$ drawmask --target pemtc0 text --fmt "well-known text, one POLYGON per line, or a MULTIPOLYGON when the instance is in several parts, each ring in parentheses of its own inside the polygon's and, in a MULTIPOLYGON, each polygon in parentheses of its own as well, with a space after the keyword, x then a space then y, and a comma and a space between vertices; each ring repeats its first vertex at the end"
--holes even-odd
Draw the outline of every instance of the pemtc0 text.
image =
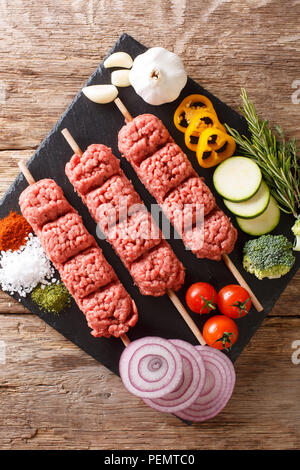
POLYGON ((138 467, 139 464, 145 465, 193 465, 195 462, 195 458, 193 454, 153 454, 149 453, 148 455, 141 454, 141 457, 135 456, 123 456, 112 454, 104 458, 104 464, 109 465, 125 465, 129 466, 133 468, 138 467))

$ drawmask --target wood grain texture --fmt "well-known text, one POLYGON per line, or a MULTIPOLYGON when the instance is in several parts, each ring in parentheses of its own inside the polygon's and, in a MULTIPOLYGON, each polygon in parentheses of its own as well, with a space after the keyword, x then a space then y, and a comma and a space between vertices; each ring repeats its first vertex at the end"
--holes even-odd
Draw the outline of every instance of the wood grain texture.
MULTIPOLYGON (((293 83, 300 78, 300 51, 299 0, 212 0, 208 1, 184 0, 153 0, 149 5, 137 0, 88 0, 75 0, 66 3, 55 0, 1 0, 0 5, 0 193, 4 192, 19 171, 13 159, 29 157, 52 127, 67 105, 121 33, 125 31, 148 46, 157 45, 163 46, 181 55, 189 75, 233 107, 238 109, 240 87, 245 86, 261 114, 284 126, 288 136, 300 138, 299 118, 300 106, 292 103, 293 83)), ((300 339, 299 291, 300 278, 299 272, 285 291, 264 323, 236 363, 237 385, 231 401, 223 413, 210 422, 188 427, 173 417, 157 413, 126 392, 119 379, 5 294, 0 292, 0 340, 6 344, 6 364, 0 363, 0 449, 7 449, 154 449, 256 449, 294 449, 300 447, 299 418, 300 365, 294 365, 291 360, 293 341, 300 339)))
POLYGON ((266 449, 299 447, 300 437, 298 422, 300 418, 299 401, 299 376, 297 366, 291 363, 292 341, 299 338, 300 318, 281 319, 269 317, 236 363, 237 383, 233 396, 225 410, 217 417, 209 422, 188 427, 172 416, 159 413, 151 409, 126 391, 118 378, 34 316, 23 316, 1 315, 0 336, 5 339, 7 352, 7 364, 0 367, 0 407, 1 411, 0 432, 1 449, 20 448, 140 449, 237 449, 260 448, 266 449))

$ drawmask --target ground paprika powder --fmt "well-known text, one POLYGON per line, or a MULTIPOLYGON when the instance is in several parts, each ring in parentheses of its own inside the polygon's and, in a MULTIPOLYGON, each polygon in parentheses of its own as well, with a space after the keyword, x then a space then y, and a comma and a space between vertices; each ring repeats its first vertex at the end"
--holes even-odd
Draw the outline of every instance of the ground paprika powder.
POLYGON ((0 251, 6 251, 10 250, 14 251, 19 249, 26 242, 26 238, 32 230, 31 227, 23 216, 13 211, 11 211, 9 215, 1 220, 0 221, 0 251))

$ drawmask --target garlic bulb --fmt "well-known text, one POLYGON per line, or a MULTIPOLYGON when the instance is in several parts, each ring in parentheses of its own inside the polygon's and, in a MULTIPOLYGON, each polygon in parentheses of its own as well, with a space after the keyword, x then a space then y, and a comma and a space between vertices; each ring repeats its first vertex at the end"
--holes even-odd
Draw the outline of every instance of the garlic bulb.
POLYGON ((185 85, 187 81, 187 76, 181 59, 175 54, 160 47, 155 47, 148 50, 144 53, 136 57, 129 75, 130 81, 137 94, 141 96, 146 102, 152 105, 161 105, 161 104, 174 101, 179 95, 182 89, 185 85))

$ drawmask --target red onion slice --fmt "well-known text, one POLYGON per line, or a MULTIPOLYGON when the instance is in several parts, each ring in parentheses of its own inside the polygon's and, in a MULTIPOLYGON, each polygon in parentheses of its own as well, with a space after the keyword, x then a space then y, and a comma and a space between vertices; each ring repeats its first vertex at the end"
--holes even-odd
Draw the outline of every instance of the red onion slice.
POLYGON ((178 387, 183 375, 183 365, 181 356, 174 344, 167 340, 159 337, 144 337, 129 344, 122 353, 119 364, 120 375, 124 385, 130 392, 137 396, 144 398, 158 398, 168 394, 178 387))
POLYGON ((207 381, 197 399, 188 407, 176 413, 177 416, 183 419, 196 422, 202 422, 212 418, 222 411, 228 402, 232 394, 235 383, 235 371, 232 363, 226 355, 217 349, 206 346, 196 346, 195 348, 201 355, 205 363, 207 381))
POLYGON ((203 359, 195 347, 185 341, 179 340, 170 340, 170 342, 174 344, 180 353, 183 361, 183 377, 177 388, 170 393, 159 398, 153 399, 144 399, 144 402, 154 409, 164 412, 174 413, 190 406, 196 399, 204 386, 205 380, 205 367, 203 359))

